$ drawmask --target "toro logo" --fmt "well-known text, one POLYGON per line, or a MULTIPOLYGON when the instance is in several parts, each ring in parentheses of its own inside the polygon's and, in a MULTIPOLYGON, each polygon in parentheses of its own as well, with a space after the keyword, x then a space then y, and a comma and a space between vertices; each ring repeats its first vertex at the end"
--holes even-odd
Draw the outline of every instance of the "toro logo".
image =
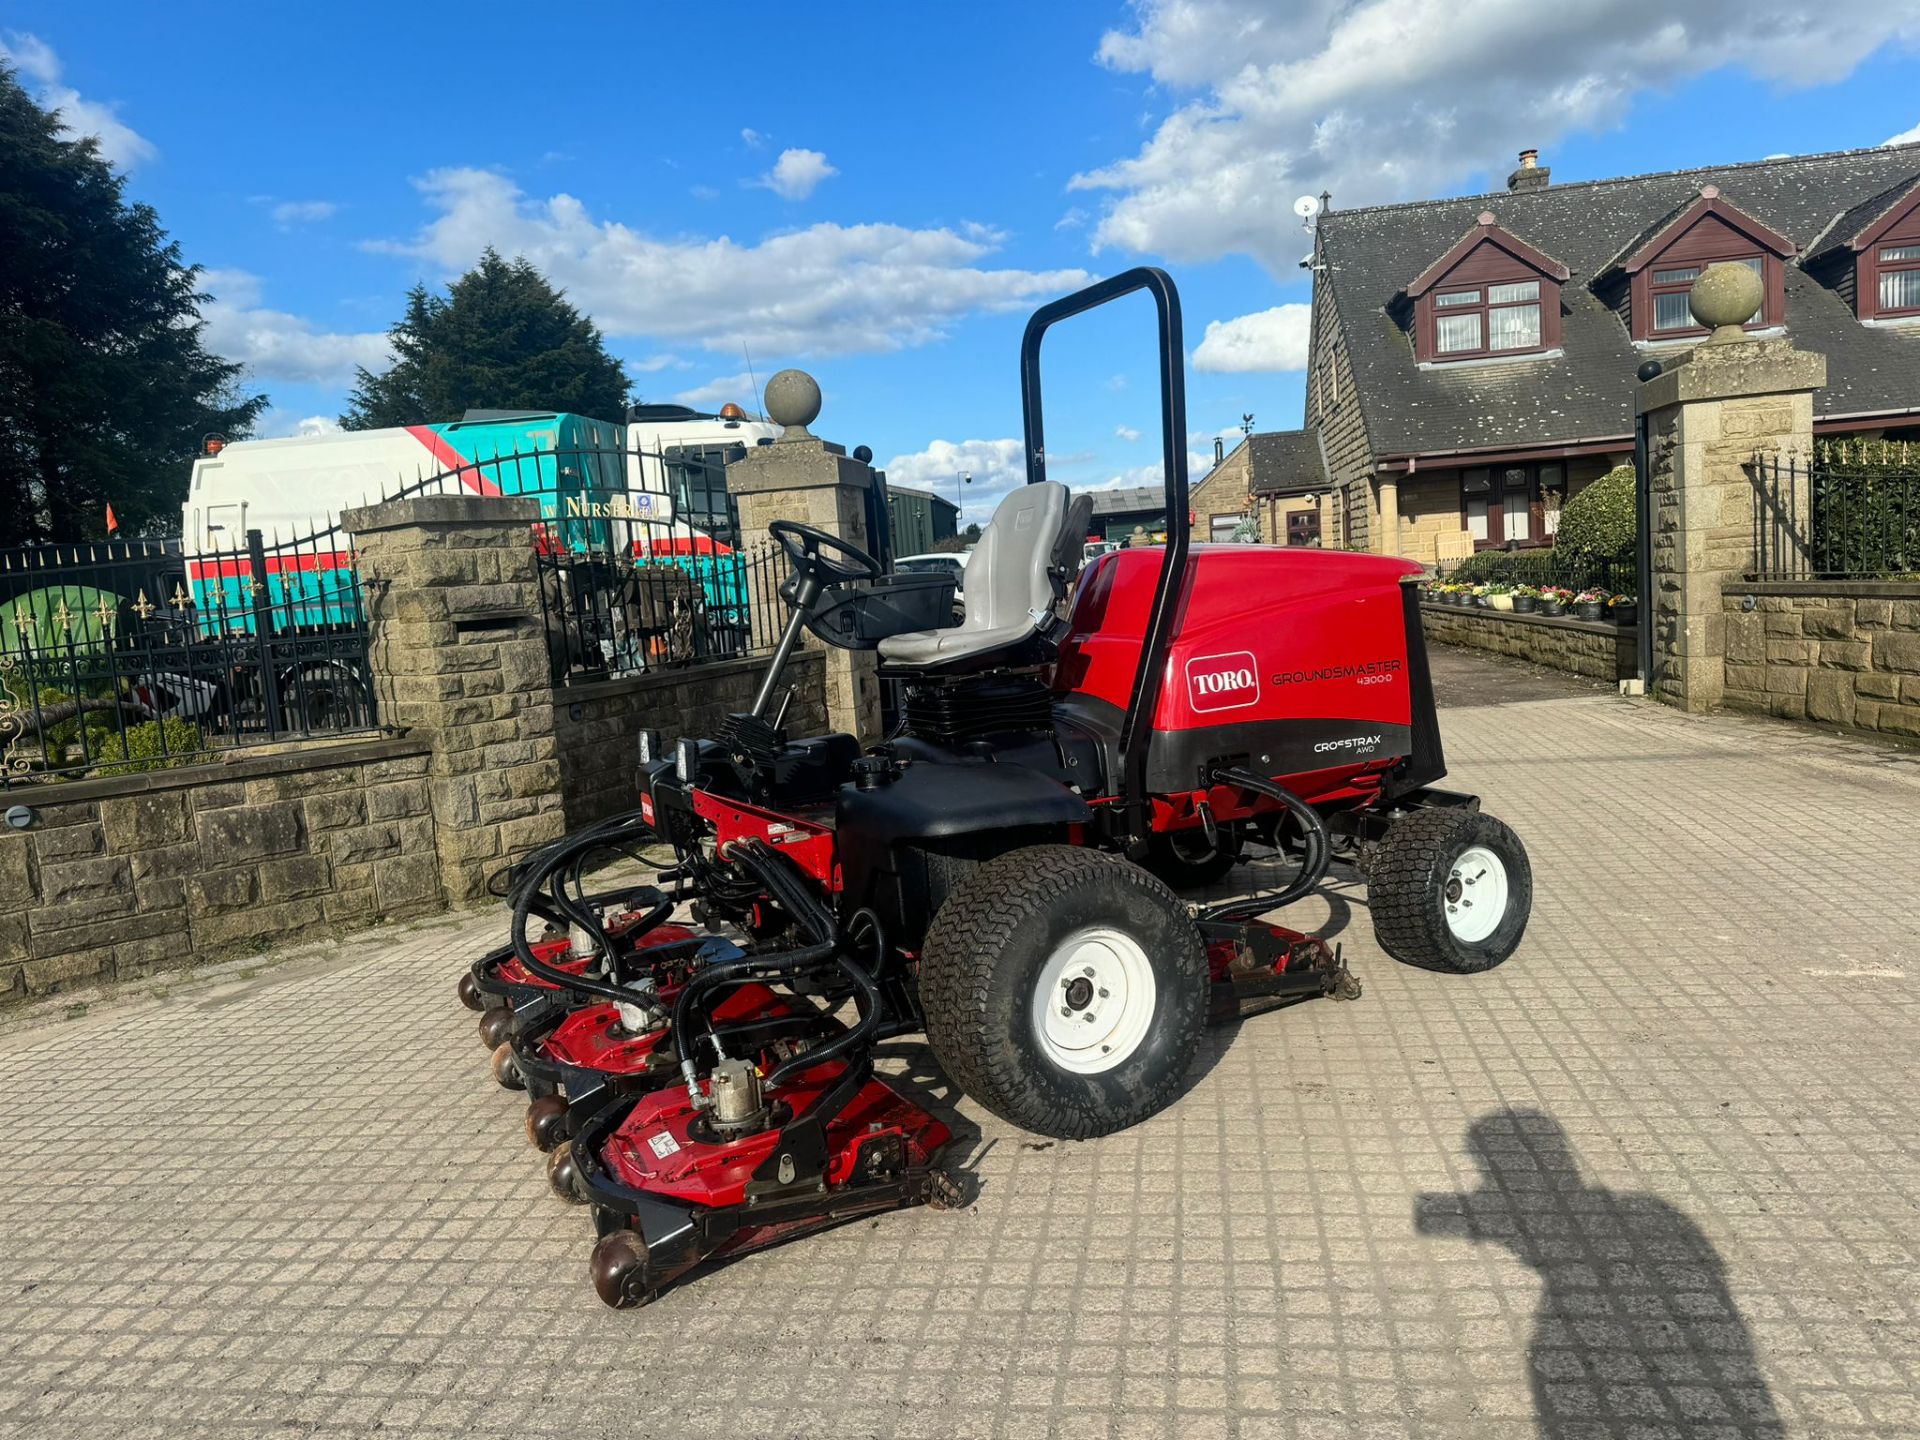
POLYGON ((1250 706, 1258 700, 1260 688, 1255 657, 1249 650, 1189 659, 1186 665, 1190 707, 1197 712, 1211 712, 1250 706))

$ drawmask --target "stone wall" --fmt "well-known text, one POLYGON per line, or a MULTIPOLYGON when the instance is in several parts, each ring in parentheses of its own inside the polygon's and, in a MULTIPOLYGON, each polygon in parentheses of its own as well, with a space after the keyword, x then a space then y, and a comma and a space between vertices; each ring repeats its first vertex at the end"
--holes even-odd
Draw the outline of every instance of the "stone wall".
POLYGON ((1211 520, 1216 516, 1244 517, 1250 513, 1251 445, 1243 443, 1216 465, 1190 489, 1189 508, 1192 518, 1189 536, 1191 542, 1200 543, 1211 539, 1211 520))
POLYGON ((448 495, 399 500, 345 512, 342 523, 355 535, 380 720, 431 743, 430 791, 443 890, 455 905, 484 898, 490 874, 565 833, 551 675, 531 535, 540 510, 534 498, 448 495))
MULTIPOLYGON (((747 710, 768 662, 761 658, 711 663, 685 669, 573 687, 559 693, 557 732, 562 788, 569 827, 578 827, 633 807, 637 802, 637 735, 642 728, 657 728, 669 745, 682 736, 711 736, 727 713, 747 710)), ((784 724, 790 736, 821 734, 828 728, 824 683, 825 657, 820 651, 795 651, 785 677, 796 690, 784 724)))
POLYGON ((28 810, 26 828, 0 830, 0 1002, 43 994, 73 981, 127 979, 293 938, 308 938, 441 908, 442 896, 428 788, 429 749, 418 740, 390 739, 307 746, 280 754, 241 753, 221 763, 7 792, 6 804, 28 810))
POLYGON ((1724 590, 1725 660, 1724 704, 1729 708, 1826 723, 1911 738, 1920 737, 1920 584, 1883 582, 1733 582, 1724 590))
POLYGON ((1753 562, 1753 487, 1745 467, 1755 454, 1805 448, 1812 438, 1813 393, 1825 384, 1825 357, 1796 350, 1788 340, 1715 339, 1668 363, 1662 374, 1638 386, 1637 404, 1648 425, 1648 476, 1652 521, 1653 583, 1640 598, 1650 609, 1654 658, 1653 694, 1690 711, 1707 711, 1723 703, 1726 658, 1722 587, 1746 572, 1753 562))
POLYGON ((1427 640, 1487 651, 1610 682, 1637 674, 1636 630, 1607 623, 1523 615, 1427 603, 1421 606, 1423 632, 1427 640))

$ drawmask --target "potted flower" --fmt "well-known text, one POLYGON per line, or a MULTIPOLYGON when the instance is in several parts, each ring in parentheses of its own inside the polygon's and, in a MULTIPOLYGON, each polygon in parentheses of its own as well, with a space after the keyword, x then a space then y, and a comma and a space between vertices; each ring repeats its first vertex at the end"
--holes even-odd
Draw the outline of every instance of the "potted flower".
POLYGON ((1571 607, 1574 617, 1581 620, 1598 621, 1604 618, 1606 602, 1610 598, 1605 590, 1594 587, 1587 587, 1574 596, 1571 603, 1571 607))
POLYGON ((1620 594, 1612 596, 1608 603, 1614 620, 1617 625, 1626 626, 1637 624, 1637 597, 1630 594, 1620 594))
POLYGON ((1490 587, 1485 583, 1471 586, 1471 603, 1478 608, 1490 608, 1490 587))
POLYGON ((1521 583, 1515 587, 1512 593, 1511 607, 1514 614, 1531 614, 1536 612, 1539 592, 1535 587, 1521 583))
POLYGON ((1489 608, 1503 612, 1512 611, 1514 586, 1507 582, 1492 582, 1487 587, 1489 608))
POLYGON ((1536 613, 1543 616, 1556 617, 1564 615, 1573 595, 1572 591, 1563 587, 1546 586, 1540 588, 1536 602, 1536 613))
POLYGON ((1456 607, 1464 608, 1472 604, 1471 587, 1463 581, 1452 585, 1452 592, 1448 598, 1450 603, 1456 607))

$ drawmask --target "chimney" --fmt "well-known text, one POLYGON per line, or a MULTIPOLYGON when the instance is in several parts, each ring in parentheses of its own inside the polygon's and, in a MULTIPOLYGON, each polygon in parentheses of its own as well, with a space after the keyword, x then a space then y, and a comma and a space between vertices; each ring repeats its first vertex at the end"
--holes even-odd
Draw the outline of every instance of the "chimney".
POLYGON ((1507 187, 1510 192, 1520 192, 1547 188, 1550 182, 1550 168, 1538 164, 1538 149, 1528 148, 1519 152, 1519 167, 1508 176, 1507 187))

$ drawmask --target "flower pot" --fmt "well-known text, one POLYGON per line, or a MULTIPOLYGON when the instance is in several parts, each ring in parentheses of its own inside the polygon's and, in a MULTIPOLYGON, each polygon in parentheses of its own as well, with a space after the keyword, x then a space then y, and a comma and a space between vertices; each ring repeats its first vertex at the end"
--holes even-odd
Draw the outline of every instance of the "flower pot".
POLYGON ((1536 613, 1544 617, 1559 617, 1565 615, 1565 607, 1562 601, 1555 599, 1541 599, 1536 601, 1536 613))
POLYGON ((1536 612, 1538 601, 1536 596, 1516 595, 1511 598, 1511 610, 1517 614, 1532 614, 1536 612))
POLYGON ((1447 597, 1449 603, 1460 608, 1465 608, 1470 605, 1472 597, 1464 592, 1456 592, 1447 597))
POLYGON ((1624 626, 1637 625, 1637 602, 1617 604, 1613 607, 1613 617, 1617 625, 1624 626))
POLYGON ((1604 618, 1604 606, 1600 601, 1591 602, 1576 602, 1573 607, 1574 617, 1581 620, 1596 621, 1604 618))
POLYGON ((1472 597, 1472 603, 1475 608, 1490 608, 1491 602, 1491 597, 1483 595, 1477 595, 1472 597))
POLYGON ((1512 611, 1514 604, 1514 597, 1510 594, 1493 594, 1488 597, 1489 607, 1497 611, 1506 612, 1512 611))

